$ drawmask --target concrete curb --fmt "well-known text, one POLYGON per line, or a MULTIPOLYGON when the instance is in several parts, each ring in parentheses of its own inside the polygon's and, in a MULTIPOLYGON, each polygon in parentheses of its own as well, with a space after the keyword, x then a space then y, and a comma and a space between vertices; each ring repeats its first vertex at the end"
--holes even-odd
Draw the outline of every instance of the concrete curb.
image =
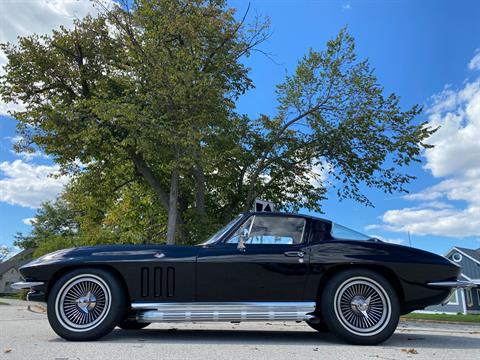
POLYGON ((478 322, 463 322, 455 321, 441 320, 421 319, 414 319, 401 317, 400 320, 401 321, 405 322, 424 323, 444 324, 461 325, 477 326, 480 327, 480 323, 478 322))

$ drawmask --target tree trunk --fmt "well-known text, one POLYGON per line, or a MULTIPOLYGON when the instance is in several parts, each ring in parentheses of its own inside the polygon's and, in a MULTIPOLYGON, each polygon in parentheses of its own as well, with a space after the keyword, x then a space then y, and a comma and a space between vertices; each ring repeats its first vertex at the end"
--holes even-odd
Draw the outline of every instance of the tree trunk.
POLYGON ((133 151, 129 151, 129 154, 135 166, 136 171, 143 177, 152 188, 155 193, 159 199, 163 207, 167 210, 169 209, 169 197, 168 195, 142 156, 138 154, 133 151))
POLYGON ((167 238, 167 245, 175 245, 175 236, 177 224, 178 210, 177 206, 178 200, 178 191, 179 173, 178 168, 174 168, 172 172, 169 199, 168 217, 167 238))
POLYGON ((182 240, 184 236, 181 230, 182 219, 179 216, 177 207, 178 197, 178 186, 179 176, 178 169, 176 169, 172 172, 170 193, 168 194, 162 186, 142 156, 130 149, 129 154, 135 166, 135 168, 138 174, 143 177, 152 188, 160 201, 161 205, 168 211, 167 233, 167 244, 175 244, 175 235, 177 232, 182 240))
POLYGON ((255 188, 253 187, 251 187, 248 191, 247 195, 244 201, 243 211, 246 212, 250 211, 252 207, 255 200, 256 195, 255 188))
POLYGON ((193 172, 196 184, 196 211, 201 223, 205 218, 206 214, 205 205, 205 177, 204 172, 202 166, 198 164, 194 167, 193 172))

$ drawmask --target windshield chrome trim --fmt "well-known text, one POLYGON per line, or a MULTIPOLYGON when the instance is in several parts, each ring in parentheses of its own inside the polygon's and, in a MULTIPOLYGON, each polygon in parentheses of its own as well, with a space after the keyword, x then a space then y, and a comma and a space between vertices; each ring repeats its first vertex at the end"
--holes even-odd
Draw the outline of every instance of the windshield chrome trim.
MULTIPOLYGON (((197 245, 198 246, 207 246, 216 244, 221 243, 225 241, 225 237, 231 233, 232 231, 236 230, 241 220, 245 218, 245 214, 239 214, 230 221, 232 221, 236 219, 236 223, 235 221, 230 228, 231 229, 226 229, 224 232, 219 235, 217 240, 213 242, 209 242, 210 238, 213 237, 214 234, 207 240, 204 242, 197 245)), ((225 228, 228 224, 227 224, 223 227, 225 228)))
POLYGON ((251 238, 250 237, 251 231, 256 218, 256 214, 255 216, 254 214, 250 225, 248 231, 247 239, 251 238))

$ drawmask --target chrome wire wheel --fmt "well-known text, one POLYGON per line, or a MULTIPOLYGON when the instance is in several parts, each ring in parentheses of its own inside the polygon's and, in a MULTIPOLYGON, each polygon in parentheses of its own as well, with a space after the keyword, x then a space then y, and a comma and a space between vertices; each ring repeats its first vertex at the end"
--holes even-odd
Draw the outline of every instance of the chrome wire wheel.
POLYGON ((98 326, 105 318, 108 314, 111 306, 111 293, 109 288, 105 281, 97 275, 91 274, 83 274, 75 277, 66 282, 60 290, 56 298, 55 309, 58 320, 69 330, 77 332, 82 332, 91 330, 98 326))
POLYGON ((391 304, 390 299, 387 293, 379 283, 367 277, 354 277, 347 280, 340 285, 337 290, 334 297, 335 313, 342 326, 355 335, 366 336, 371 336, 379 333, 387 326, 391 316, 391 304))

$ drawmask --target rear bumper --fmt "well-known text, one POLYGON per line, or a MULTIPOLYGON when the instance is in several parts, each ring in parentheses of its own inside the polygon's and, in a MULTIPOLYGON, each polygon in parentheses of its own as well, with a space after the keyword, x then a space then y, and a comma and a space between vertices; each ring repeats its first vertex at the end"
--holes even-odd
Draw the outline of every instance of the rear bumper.
POLYGON ((480 285, 480 284, 473 281, 453 280, 455 281, 445 281, 431 282, 427 284, 429 286, 438 288, 442 288, 446 290, 450 289, 450 293, 448 295, 441 303, 441 305, 443 305, 447 304, 450 299, 452 295, 457 289, 461 289, 475 287, 479 285, 480 285))
POLYGON ((474 287, 480 285, 475 282, 471 281, 454 280, 456 281, 447 281, 431 282, 427 284, 429 286, 443 288, 448 288, 452 289, 465 288, 474 287))

